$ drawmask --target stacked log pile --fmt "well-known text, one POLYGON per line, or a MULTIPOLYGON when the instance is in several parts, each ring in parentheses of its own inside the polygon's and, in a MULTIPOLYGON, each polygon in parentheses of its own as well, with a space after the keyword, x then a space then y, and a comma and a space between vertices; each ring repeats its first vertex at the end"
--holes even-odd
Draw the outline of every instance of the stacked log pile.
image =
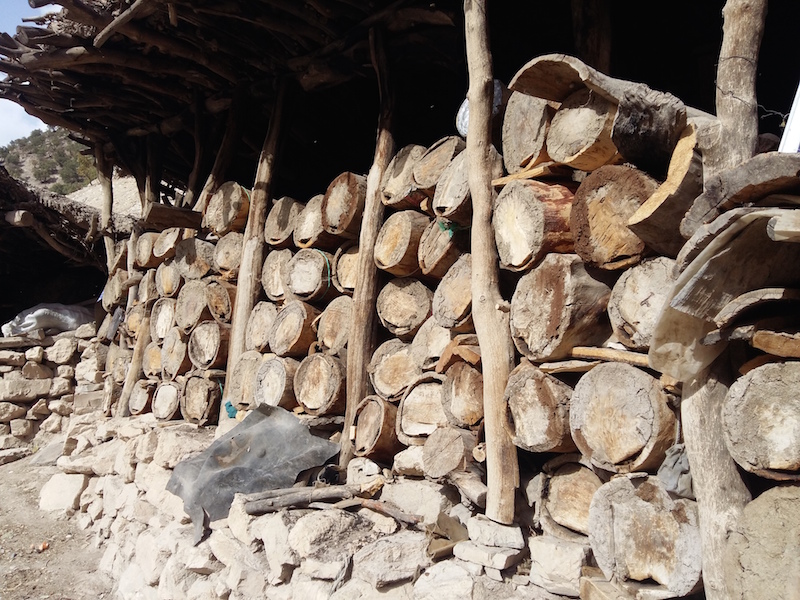
MULTIPOLYGON (((687 479, 679 405, 682 386, 719 356, 724 342, 745 340, 750 350, 737 353, 741 379, 731 386, 721 411, 727 449, 742 470, 772 481, 797 481, 797 404, 786 392, 797 377, 791 359, 800 356, 795 318, 797 267, 797 227, 790 209, 732 209, 746 203, 796 204, 798 162, 770 154, 756 157, 744 171, 719 175, 703 189, 703 159, 710 117, 687 108, 675 97, 604 76, 571 57, 551 55, 532 60, 511 80, 499 147, 491 166, 495 192, 493 225, 504 294, 516 356, 505 391, 506 429, 522 460, 525 495, 533 509, 527 548, 503 549, 503 571, 531 554, 530 582, 555 594, 595 598, 609 579, 616 593, 639 598, 686 597, 702 588, 699 511, 687 479), (754 265, 741 275, 745 258, 754 265)), ((304 202, 286 196, 271 202, 263 236, 268 248, 260 275, 261 295, 248 319, 244 352, 233 366, 225 362, 249 193, 233 181, 222 185, 208 204, 201 228, 145 232, 130 241, 127 265, 112 273, 102 301, 107 310, 125 306, 125 317, 110 348, 105 405, 119 413, 152 411, 159 421, 182 417, 195 424, 213 424, 224 385, 227 413, 240 417, 261 404, 286 408, 309 422, 334 426, 333 440, 349 437, 356 453, 404 475, 450 483, 472 509, 486 505, 481 348, 472 317, 471 209, 463 139, 452 135, 425 147, 414 143, 397 151, 382 180, 381 195, 387 211, 372 254, 379 272, 378 345, 366 366, 372 392, 359 400, 354 428, 344 431, 348 338, 351 330, 359 229, 366 193, 366 176, 343 172, 321 193, 304 202)), ((752 551, 760 538, 757 526, 749 522, 730 548, 732 562, 752 551)), ((463 546, 455 555, 470 560, 472 547, 463 546)), ((501 552, 489 547, 488 569, 501 552)))

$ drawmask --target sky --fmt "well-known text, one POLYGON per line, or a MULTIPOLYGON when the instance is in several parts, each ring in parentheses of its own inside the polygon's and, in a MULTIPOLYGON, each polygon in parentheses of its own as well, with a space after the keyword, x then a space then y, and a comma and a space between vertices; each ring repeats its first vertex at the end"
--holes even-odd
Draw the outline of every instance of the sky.
MULTIPOLYGON (((45 129, 46 125, 36 118, 29 115, 18 104, 4 99, 0 99, 0 146, 6 145, 11 141, 28 135, 35 129, 45 129)), ((5 32, 14 35, 17 26, 22 24, 22 18, 31 17, 51 11, 60 7, 49 6, 39 9, 34 9, 29 6, 27 0, 0 0, 0 32, 5 32)), ((0 72, 0 79, 4 79, 5 75, 0 72)))

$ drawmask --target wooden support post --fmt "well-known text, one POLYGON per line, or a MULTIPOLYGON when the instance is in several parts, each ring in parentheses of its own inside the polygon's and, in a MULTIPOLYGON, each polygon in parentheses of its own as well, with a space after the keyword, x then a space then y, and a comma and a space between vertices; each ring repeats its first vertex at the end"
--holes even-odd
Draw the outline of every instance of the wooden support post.
POLYGON ((519 483, 519 476, 517 452, 505 427, 506 413, 503 397, 506 384, 513 364, 514 350, 510 332, 508 306, 500 294, 498 258, 491 221, 493 203, 491 177, 491 117, 493 86, 492 62, 489 45, 486 0, 465 0, 464 4, 469 85, 468 97, 470 108, 470 115, 466 148, 473 213, 471 234, 473 318, 480 345, 483 369, 485 432, 487 452, 487 485, 486 516, 497 522, 508 524, 513 523, 515 491, 519 483))
MULTIPOLYGON (((274 177, 276 156, 282 117, 286 83, 280 81, 268 132, 263 145, 256 173, 242 247, 242 255, 228 351, 228 372, 233 373, 240 356, 245 350, 246 329, 249 317, 257 301, 260 289, 261 271, 264 260, 264 231, 270 200, 271 185, 274 177)), ((228 386, 221 404, 219 421, 220 425, 230 421, 225 408, 228 394, 228 386)), ((218 427, 217 434, 222 435, 225 431, 225 427, 218 427)))
POLYGON ((112 185, 113 169, 113 165, 107 158, 103 149, 103 144, 99 140, 95 142, 95 158, 97 174, 101 187, 103 195, 103 202, 100 219, 100 227, 103 237, 105 246, 107 270, 110 276, 115 260, 115 249, 113 239, 111 235, 110 226, 113 209, 113 190, 112 185))
POLYGON ((606 74, 610 74, 610 65, 612 38, 610 3, 604 0, 571 0, 572 24, 573 39, 577 57, 587 64, 606 74))
POLYGON ((384 209, 380 184, 394 152, 394 139, 391 131, 394 103, 388 80, 387 62, 381 36, 374 30, 370 30, 370 36, 372 61, 378 80, 381 104, 374 161, 367 178, 367 189, 359 240, 358 276, 353 296, 352 322, 359 324, 350 333, 348 344, 347 379, 347 395, 344 430, 339 460, 340 466, 346 466, 353 456, 354 448, 349 433, 355 422, 358 404, 369 395, 369 381, 366 367, 369 363, 376 345, 377 331, 377 317, 376 304, 378 292, 377 268, 373 259, 375 246, 382 223, 384 209))
POLYGON ((146 168, 145 187, 144 191, 145 195, 145 209, 148 205, 160 202, 160 196, 161 180, 163 169, 163 146, 164 140, 162 136, 158 134, 148 134, 146 142, 146 168))
POLYGON ((203 105, 199 93, 195 92, 193 100, 193 106, 194 126, 193 130, 194 148, 194 160, 193 167, 189 175, 184 196, 181 202, 180 206, 185 207, 191 207, 195 204, 198 192, 201 171, 204 155, 203 122, 203 105))

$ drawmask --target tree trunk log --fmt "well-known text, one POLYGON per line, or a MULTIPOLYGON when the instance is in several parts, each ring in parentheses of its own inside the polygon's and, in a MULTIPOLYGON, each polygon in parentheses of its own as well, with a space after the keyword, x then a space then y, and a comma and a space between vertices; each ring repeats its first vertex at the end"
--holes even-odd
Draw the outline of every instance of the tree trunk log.
POLYGON ((162 362, 161 357, 162 353, 160 345, 155 341, 151 341, 146 347, 144 352, 142 369, 145 376, 149 379, 156 379, 161 377, 162 367, 162 362))
POLYGON ((329 251, 333 250, 341 244, 343 238, 325 231, 322 222, 322 209, 324 194, 317 194, 310 199, 294 217, 293 232, 294 245, 298 248, 317 248, 329 251))
POLYGON ((125 329, 130 337, 135 338, 139 335, 142 324, 149 313, 148 307, 143 304, 137 304, 125 313, 125 329))
POLYGON ((159 383, 153 395, 152 402, 152 412, 157 421, 169 421, 177 418, 180 414, 180 400, 182 392, 180 383, 173 381, 168 381, 159 383))
POLYGON ((141 325, 141 333, 136 340, 128 369, 118 403, 117 408, 116 416, 123 417, 129 416, 130 413, 129 404, 132 392, 136 383, 142 376, 142 364, 145 350, 150 341, 149 328, 150 315, 148 313, 141 325))
POLYGON ((346 368, 338 358, 326 354, 318 353, 309 356, 302 360, 294 376, 294 392, 298 403, 307 413, 315 416, 344 414, 346 399, 346 368))
POLYGON ((179 291, 183 282, 183 278, 177 266, 171 258, 158 266, 156 273, 156 286, 160 296, 166 298, 173 298, 179 291))
POLYGON ((224 183, 214 192, 209 201, 203 217, 203 227, 212 230, 217 236, 221 237, 231 231, 243 231, 247 221, 250 203, 250 192, 234 181, 229 181, 224 183))
POLYGON ((483 376, 479 370, 465 362, 458 362, 446 370, 443 386, 443 408, 452 426, 460 428, 472 428, 478 425, 482 420, 484 415, 483 396, 483 376))
POLYGON ((159 383, 157 380, 143 379, 137 381, 131 394, 129 405, 130 415, 140 415, 151 411, 151 405, 155 390, 159 383))
POLYGON ((669 405, 669 397, 662 389, 658 380, 644 371, 623 363, 603 363, 590 371, 579 380, 572 395, 569 418, 572 437, 580 450, 596 467, 615 473, 656 470, 662 464, 667 449, 679 440, 679 428, 674 411, 669 405))
POLYGON ((347 345, 352 324, 353 304, 352 298, 348 296, 341 296, 332 300, 318 318, 316 322, 317 339, 322 350, 335 355, 340 355, 347 345))
POLYGON ((333 180, 327 189, 322 204, 322 223, 324 230, 331 234, 350 239, 357 239, 365 205, 367 186, 367 177, 346 171, 333 180))
POLYGON ((628 220, 658 188, 658 183, 644 172, 625 166, 607 166, 591 174, 582 182, 575 195, 570 221, 570 227, 575 240, 575 251, 588 265, 610 270, 624 268, 637 263, 646 251, 645 243, 627 227, 628 220))
POLYGON ((425 439, 439 427, 448 426, 448 420, 442 405, 442 384, 445 378, 440 375, 423 375, 410 385, 401 400, 398 409, 396 425, 396 432, 398 440, 407 446, 418 445, 424 445, 425 439))
POLYGON ((218 381, 194 375, 187 377, 183 392, 180 397, 180 408, 181 414, 186 421, 201 426, 212 425, 217 421, 219 410, 219 404, 221 396, 221 389, 218 381))
POLYGON ((521 353, 532 361, 556 360, 567 357, 572 347, 584 345, 599 345, 607 339, 611 330, 605 319, 608 299, 611 291, 607 285, 591 276, 578 256, 569 254, 550 254, 545 257, 538 266, 520 279, 511 301, 510 319, 514 343, 521 353))
POLYGON ((333 281, 336 288, 343 294, 352 296, 354 292, 358 278, 359 250, 359 246, 351 241, 337 248, 334 258, 334 276, 333 281))
POLYGON ((419 265, 423 274, 435 279, 441 279, 456 260, 469 246, 467 230, 443 218, 436 218, 425 230, 420 241, 418 257, 419 265))
POLYGON ((227 358, 229 337, 231 331, 230 326, 220 324, 214 321, 204 321, 196 326, 189 337, 188 348, 188 355, 191 362, 197 369, 209 369, 225 367, 227 358))
POLYGON ((276 316, 269 338, 269 346, 272 352, 280 356, 289 356, 296 357, 305 356, 316 338, 311 324, 321 312, 312 306, 303 302, 295 300, 286 303, 276 316))
POLYGON ((287 196, 285 196, 274 201, 266 219, 264 236, 267 244, 274 248, 280 249, 289 247, 292 243, 294 228, 297 216, 303 209, 303 204, 287 196))
POLYGON ((410 276, 419 271, 418 251, 421 237, 431 220, 428 216, 414 210, 406 210, 391 214, 381 228, 375 244, 374 257, 377 267, 398 277, 410 276))
POLYGON ((175 305, 174 313, 176 325, 185 333, 189 333, 201 322, 212 318, 208 305, 206 296, 207 284, 206 280, 196 280, 188 280, 179 293, 175 305))
POLYGON ((368 370, 369 378, 376 393, 386 400, 397 401, 422 373, 414 356, 410 345, 394 337, 380 345, 373 354, 369 363, 368 370))
POLYGON ((583 535, 589 535, 589 517, 591 502, 597 490, 602 486, 603 482, 593 470, 580 462, 581 458, 576 454, 565 454, 549 461, 542 467, 546 493, 542 499, 541 518, 549 518, 559 526, 583 535))
POLYGON ((333 255, 315 248, 299 249, 296 254, 287 262, 283 270, 283 286, 285 294, 292 298, 311 303, 321 303, 338 295, 338 291, 332 283, 333 267, 333 255))
POLYGON ((549 160, 545 146, 545 142, 553 111, 544 99, 517 92, 512 92, 506 106, 503 119, 502 136, 502 144, 503 158, 506 170, 510 174, 518 173, 526 168, 549 160))
POLYGON ((224 280, 213 280, 208 283, 205 290, 207 306, 211 315, 216 322, 223 324, 230 323, 236 296, 237 286, 224 280))
POLYGON ((410 341, 424 322, 431 314, 431 306, 433 293, 417 279, 408 277, 394 279, 385 285, 378 295, 377 300, 377 314, 381 324, 393 335, 405 341, 410 341))
POLYGON ((144 232, 139 237, 136 244, 136 255, 135 262, 136 266, 147 269, 155 267, 161 262, 161 258, 154 256, 154 248, 155 244, 158 239, 160 234, 156 232, 144 232))
POLYGON ((162 346, 162 379, 172 381, 177 376, 187 372, 192 365, 187 352, 187 337, 179 327, 172 327, 168 332, 164 338, 162 346))
POLYGON ((153 268, 149 268, 144 274, 139 284, 137 296, 139 304, 152 305, 159 297, 159 295, 156 283, 156 275, 157 269, 153 268))
POLYGON ((444 477, 454 471, 466 471, 467 465, 473 462, 472 452, 477 442, 475 434, 470 431, 446 426, 439 427, 426 438, 423 448, 423 463, 425 475, 435 480, 444 477))
POLYGON ((570 217, 574 195, 568 187, 558 184, 548 184, 534 180, 519 180, 508 183, 496 198, 492 222, 501 268, 513 271, 527 271, 547 253, 574 253, 574 241, 570 226, 570 217))
POLYGON ((574 452, 576 447, 570 433, 570 402, 573 391, 569 386, 551 375, 547 375, 524 359, 511 373, 505 390, 504 399, 507 405, 507 423, 513 444, 529 452, 574 452))
POLYGON ((256 398, 255 394, 257 375, 265 357, 259 351, 245 351, 241 355, 239 360, 227 380, 227 389, 226 397, 237 410, 249 410, 256 407, 256 398))
POLYGON ((443 172, 456 156, 465 149, 465 141, 459 136, 448 136, 439 140, 432 145, 427 150, 413 167, 413 175, 416 185, 430 197, 433 197, 435 189, 443 172))
POLYGON ((436 366, 444 350, 453 339, 455 335, 452 331, 441 326, 437 323, 435 318, 431 316, 423 324, 417 332, 412 340, 411 347, 412 354, 417 365, 424 370, 433 370, 436 366))
POLYGON ((727 447, 732 457, 744 470, 769 479, 783 481, 800 479, 800 402, 795 392, 800 378, 800 363, 786 362, 766 364, 750 371, 731 385, 722 408, 722 421, 727 447))
MULTIPOLYGON (((441 175, 434 194, 432 206, 436 216, 447 219, 463 226, 469 226, 471 221, 472 207, 468 177, 469 173, 468 152, 463 152, 454 158, 441 175)), ((491 180, 503 176, 502 167, 502 158, 492 145, 485 158, 486 162, 484 166, 488 170, 491 180)))
POLYGON ((292 251, 288 249, 269 252, 264 262, 261 274, 261 283, 267 298, 274 302, 280 302, 284 301, 286 297, 283 280, 283 273, 285 266, 291 259, 293 255, 292 251))
POLYGON ((279 406, 288 410, 298 406, 294 392, 294 376, 300 364, 297 360, 286 357, 273 357, 262 362, 256 375, 255 397, 256 405, 279 406))
POLYGON ((194 237, 195 230, 186 229, 179 227, 170 227, 160 232, 153 246, 152 252, 155 257, 159 258, 162 262, 175 256, 177 244, 184 239, 190 237, 194 237))
POLYGON ((364 398, 357 408, 356 424, 356 433, 354 445, 354 452, 356 456, 363 456, 382 464, 392 465, 395 454, 404 448, 397 438, 395 427, 397 416, 397 407, 379 396, 371 395, 364 398))
POLYGON ((243 236, 240 232, 231 231, 220 238, 215 247, 214 258, 215 269, 227 280, 237 280, 239 269, 241 262, 241 257, 243 241, 243 236))
POLYGON ((412 144, 404 147, 398 151, 388 164, 381 183, 382 201, 385 206, 398 210, 418 210, 420 204, 428 195, 414 182, 413 169, 427 150, 424 146, 412 144))
POLYGON ((177 268, 182 277, 186 280, 196 280, 205 276, 213 268, 214 262, 214 244, 195 238, 190 238, 179 242, 176 248, 176 255, 173 263, 177 268))
POLYGON ((269 345, 269 336, 277 315, 278 309, 272 302, 262 301, 255 305, 249 317, 245 341, 245 348, 247 351, 256 350, 260 352, 265 352, 269 345))
POLYGON ((176 300, 171 298, 161 298, 154 303, 151 313, 151 324, 150 331, 152 340, 160 344, 162 343, 169 330, 175 326, 175 310, 176 300))
POLYGON ((453 264, 439 283, 433 295, 432 304, 432 314, 438 324, 456 333, 474 332, 472 313, 472 293, 471 286, 472 258, 470 254, 465 253, 453 264))
POLYGON ((590 507, 589 538, 595 559, 608 580, 615 577, 622 581, 645 581, 651 578, 677 597, 687 595, 700 585, 702 552, 696 502, 683 499, 672 499, 658 478, 635 474, 611 480, 596 491, 590 507))
POLYGON ((610 323, 618 340, 627 347, 636 350, 648 350, 659 314, 675 281, 674 271, 675 261, 666 257, 658 257, 641 263, 625 271, 614 285, 608 303, 608 311, 610 323))

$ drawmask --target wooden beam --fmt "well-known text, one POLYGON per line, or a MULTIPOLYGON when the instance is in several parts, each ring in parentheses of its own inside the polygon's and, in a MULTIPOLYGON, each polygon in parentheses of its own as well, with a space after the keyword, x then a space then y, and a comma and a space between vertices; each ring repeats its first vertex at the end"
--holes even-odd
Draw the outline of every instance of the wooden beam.
POLYGON ((115 246, 110 227, 113 210, 113 189, 112 185, 113 169, 113 164, 104 153, 103 145, 100 141, 96 141, 95 146, 95 162, 98 178, 103 195, 103 202, 101 210, 100 227, 103 236, 106 256, 107 271, 110 277, 116 259, 115 252, 115 246))
MULTIPOLYGON (((234 307, 228 352, 228 373, 234 372, 240 356, 245 350, 245 338, 248 319, 258 298, 261 287, 261 271, 264 260, 264 231, 270 200, 271 188, 275 172, 275 164, 286 90, 286 82, 281 79, 273 111, 270 120, 270 127, 265 139, 259 160, 250 201, 249 213, 244 235, 236 298, 234 307)), ((226 393, 221 403, 219 421, 219 425, 230 424, 231 420, 228 416, 225 407, 232 386, 226 386, 226 393)), ((218 427, 217 434, 222 435, 227 427, 218 427)))
POLYGON ((117 32, 119 28, 136 18, 146 17, 156 11, 156 7, 151 4, 148 6, 149 0, 136 0, 129 8, 124 11, 111 22, 95 37, 93 44, 96 48, 100 48, 117 32))
POLYGON ((491 126, 493 91, 492 59, 489 45, 486 0, 465 0, 464 5, 469 86, 468 97, 470 112, 467 140, 468 177, 473 209, 471 233, 472 263, 472 313, 481 351, 483 377, 484 419, 486 445, 487 485, 486 516, 495 521, 506 524, 513 523, 515 514, 515 493, 519 483, 519 474, 517 452, 505 427, 506 409, 503 399, 505 388, 514 361, 514 348, 510 333, 508 304, 500 295, 498 258, 491 221, 493 200, 490 166, 492 162, 491 126))
POLYGON ((380 183, 394 152, 394 140, 391 130, 393 121, 394 101, 390 87, 388 67, 382 36, 374 30, 370 30, 371 56, 379 87, 380 107, 377 138, 374 159, 367 178, 366 198, 359 237, 359 253, 356 286, 354 290, 352 321, 360 326, 351 329, 348 345, 347 380, 347 398, 344 427, 339 462, 340 466, 345 467, 353 457, 353 442, 349 433, 355 422, 357 405, 370 393, 366 367, 375 349, 378 323, 376 304, 378 292, 378 274, 373 256, 376 242, 382 223, 384 208, 380 183))

